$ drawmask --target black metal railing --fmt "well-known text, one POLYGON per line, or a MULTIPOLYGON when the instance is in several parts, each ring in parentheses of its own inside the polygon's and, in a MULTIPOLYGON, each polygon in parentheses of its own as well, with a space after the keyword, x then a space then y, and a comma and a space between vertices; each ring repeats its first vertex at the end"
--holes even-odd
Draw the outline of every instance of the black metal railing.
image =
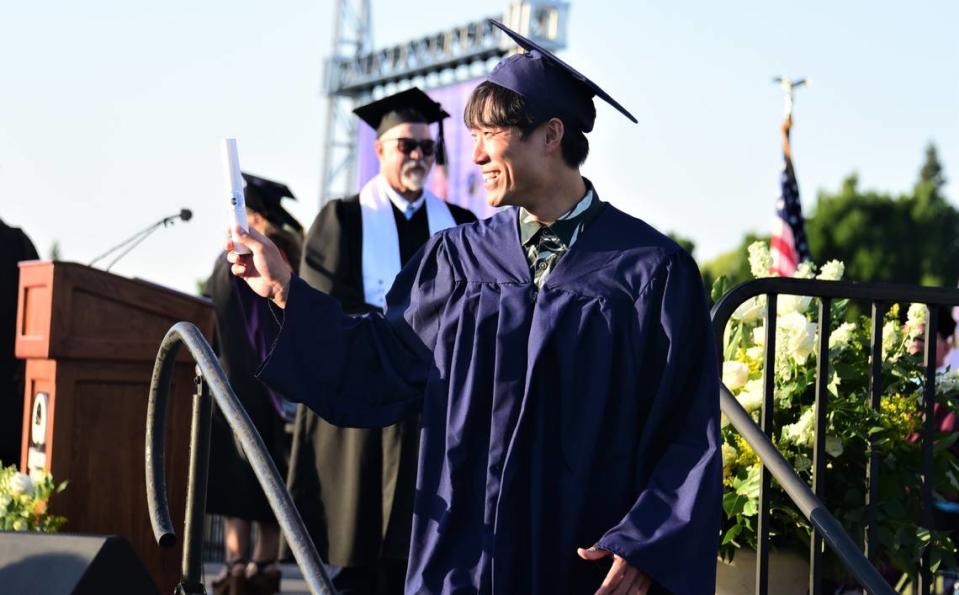
MULTIPOLYGON (((822 542, 827 543, 859 583, 871 593, 895 593, 875 568, 878 552, 876 534, 878 511, 879 454, 877 448, 870 449, 867 473, 865 552, 860 549, 821 501, 824 474, 831 305, 834 300, 847 299, 871 305, 870 405, 875 410, 879 409, 882 393, 882 336, 883 318, 890 305, 897 303, 919 303, 927 306, 929 314, 925 330, 921 467, 922 479, 920 494, 921 526, 931 530, 933 522, 932 484, 937 322, 938 308, 959 305, 959 290, 927 287, 770 277, 746 282, 734 288, 717 302, 711 312, 719 353, 723 354, 724 330, 734 311, 747 300, 759 296, 766 296, 765 328, 764 395, 759 425, 723 385, 720 396, 722 411, 763 462, 759 507, 756 591, 762 595, 768 594, 770 479, 774 477, 813 527, 810 557, 810 595, 820 595, 822 591, 822 542), (815 389, 815 438, 813 447, 812 486, 807 485, 771 442, 775 372, 777 299, 779 295, 807 296, 819 299, 817 362, 815 389)), ((933 580, 930 561, 927 555, 922 561, 916 592, 925 595, 930 593, 933 580)))
POLYGON ((205 509, 212 405, 212 396, 245 453, 273 511, 312 594, 334 594, 334 590, 322 562, 295 506, 262 440, 228 382, 213 351, 199 330, 188 322, 179 322, 169 330, 161 343, 156 360, 151 383, 147 416, 146 441, 146 486, 151 522, 158 545, 170 548, 176 540, 167 502, 164 457, 164 441, 167 399, 177 354, 182 345, 186 345, 197 364, 196 391, 194 396, 182 571, 183 579, 176 589, 180 593, 205 593, 201 572, 202 564, 203 518, 205 509))

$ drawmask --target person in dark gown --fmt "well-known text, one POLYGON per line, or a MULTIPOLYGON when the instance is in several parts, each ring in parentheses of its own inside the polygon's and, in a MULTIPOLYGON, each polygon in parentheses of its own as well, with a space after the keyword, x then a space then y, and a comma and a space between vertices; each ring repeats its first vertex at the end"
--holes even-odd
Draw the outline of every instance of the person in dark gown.
POLYGON ((19 273, 18 262, 37 259, 37 251, 28 236, 19 228, 9 226, 0 219, 0 466, 20 465, 24 394, 23 376, 25 364, 15 357, 15 344, 19 273))
POLYGON ((504 58, 470 97, 464 118, 475 136, 473 160, 480 166, 489 203, 507 208, 488 219, 440 232, 405 266, 388 293, 385 313, 349 317, 338 303, 296 277, 267 239, 253 232, 236 236, 252 253, 241 257, 226 243, 232 272, 269 300, 283 326, 257 377, 292 400, 303 402, 334 425, 380 428, 419 411, 423 417, 406 593, 654 593, 705 594, 714 592, 722 497, 718 360, 700 273, 688 253, 663 234, 600 199, 599 188, 580 175, 596 113, 592 98, 598 96, 632 119, 607 93, 544 49, 494 22, 529 51, 504 58))
MULTIPOLYGON (((305 282, 337 299, 346 313, 355 315, 383 310, 386 291, 401 268, 431 236, 444 228, 477 220, 469 210, 445 202, 424 188, 426 176, 442 150, 441 142, 434 142, 429 125, 449 116, 431 98, 415 87, 358 108, 355 113, 378 133, 374 147, 380 162, 380 172, 357 195, 325 204, 307 234, 300 274, 305 282)), ((327 565, 335 587, 343 594, 402 593, 409 547, 415 485, 419 422, 417 413, 383 428, 349 428, 332 425, 303 406, 297 418, 296 454, 288 483, 296 505, 327 565)))
MULTIPOLYGON (((211 448, 208 485, 207 512, 224 516, 225 568, 213 582, 214 592, 241 595, 276 593, 279 589, 280 573, 276 563, 279 541, 279 528, 264 493, 222 414, 215 407, 211 428, 211 448), (256 538, 251 541, 254 523, 256 538)), ((264 441, 278 469, 285 474, 289 450, 289 435, 285 428, 292 421, 294 406, 255 379, 254 372, 269 350, 276 324, 266 305, 243 283, 230 274, 227 259, 220 257, 205 288, 216 309, 215 348, 231 385, 264 441)), ((288 263, 299 262, 302 227, 280 204, 281 199, 294 197, 285 185, 244 173, 248 225, 277 243, 288 263)))

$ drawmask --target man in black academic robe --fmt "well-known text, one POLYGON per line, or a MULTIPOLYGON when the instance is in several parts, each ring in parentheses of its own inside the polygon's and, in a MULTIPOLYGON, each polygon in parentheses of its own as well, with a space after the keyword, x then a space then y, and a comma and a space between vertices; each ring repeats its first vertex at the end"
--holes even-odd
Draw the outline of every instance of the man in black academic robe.
POLYGON ((226 242, 233 273, 245 279, 257 294, 271 299, 283 326, 257 377, 291 399, 303 402, 333 424, 378 427, 421 411, 422 427, 406 593, 643 594, 650 593, 713 594, 721 515, 722 482, 718 360, 700 273, 688 253, 653 227, 600 200, 598 188, 580 174, 596 114, 592 98, 597 95, 631 119, 630 114, 594 83, 537 45, 494 22, 529 51, 505 57, 470 97, 464 119, 474 134, 473 161, 480 166, 489 204, 509 207, 489 219, 437 233, 395 279, 384 315, 345 316, 339 304, 293 275, 269 241, 253 232, 235 236, 252 254, 239 257, 226 242))
POLYGON ((37 251, 29 238, 21 229, 8 226, 0 219, 0 464, 6 466, 15 464, 19 467, 23 418, 23 378, 24 364, 16 358, 14 354, 19 274, 18 262, 38 258, 37 251))
MULTIPOLYGON (((279 527, 265 494, 226 419, 217 407, 213 411, 211 423, 209 474, 206 504, 206 512, 224 517, 225 568, 212 580, 213 593, 274 593, 280 589, 280 570, 276 564, 279 546, 279 527)), ((255 379, 254 372, 269 349, 275 330, 275 320, 263 303, 246 285, 230 274, 227 260, 221 256, 216 262, 204 292, 213 302, 216 315, 215 340, 214 345, 229 383, 260 436, 278 470, 282 473, 286 471, 290 442, 286 426, 292 419, 292 406, 255 379)), ((281 204, 283 199, 296 200, 287 185, 243 172, 247 223, 278 245, 289 263, 298 263, 301 254, 302 226, 281 204)))
MULTIPOLYGON (((380 174, 366 184, 358 195, 326 203, 307 234, 300 274, 307 283, 337 299, 349 315, 383 310, 386 290, 393 284, 393 278, 431 236, 444 228, 477 220, 470 211, 439 199, 422 186, 429 170, 443 148, 432 139, 429 124, 449 116, 421 90, 413 88, 357 109, 357 115, 378 132, 375 147, 380 164, 380 174)), ((316 543, 331 566, 335 586, 343 593, 401 593, 406 567, 413 510, 419 425, 416 414, 384 428, 366 429, 336 427, 304 408, 298 419, 299 447, 291 477, 291 493, 316 543)))

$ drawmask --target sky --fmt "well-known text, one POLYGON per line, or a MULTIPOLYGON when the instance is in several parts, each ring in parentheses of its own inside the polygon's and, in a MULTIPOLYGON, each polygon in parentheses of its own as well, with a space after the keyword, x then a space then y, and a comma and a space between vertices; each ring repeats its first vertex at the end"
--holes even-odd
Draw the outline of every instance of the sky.
MULTIPOLYGON (((123 2, 116 0, 0 3, 0 220, 25 229, 44 258, 58 241, 62 259, 84 263, 160 218, 190 207, 194 219, 159 230, 112 270, 193 293, 212 268, 228 223, 221 158, 222 137, 237 137, 243 169, 287 183, 299 199, 290 209, 307 227, 318 210, 326 100, 321 89, 323 63, 333 49, 333 0, 123 2)), ((571 0, 565 60, 605 88, 640 120, 636 126, 601 104, 584 172, 604 199, 660 228, 693 239, 701 262, 737 246, 746 231, 769 231, 782 159, 779 130, 784 102, 772 76, 809 77, 811 84, 797 92, 792 150, 805 210, 811 213, 820 190, 835 191, 847 175, 857 172, 863 188, 898 194, 912 189, 928 142, 936 143, 948 179, 959 177, 959 2, 935 1, 685 2, 571 0)), ((506 1, 371 1, 374 48, 388 46, 503 12, 506 1)), ((944 192, 959 207, 959 186, 950 182, 944 192)))

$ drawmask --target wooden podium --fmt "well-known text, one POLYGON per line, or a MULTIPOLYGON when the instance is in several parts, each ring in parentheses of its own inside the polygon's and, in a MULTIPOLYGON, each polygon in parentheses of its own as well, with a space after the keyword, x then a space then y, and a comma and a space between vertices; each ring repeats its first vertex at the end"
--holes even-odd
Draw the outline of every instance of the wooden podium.
POLYGON ((147 566, 162 593, 171 592, 179 579, 187 473, 194 370, 192 360, 184 348, 173 378, 166 438, 166 476, 171 512, 180 542, 175 549, 161 550, 154 540, 147 509, 144 457, 147 400, 154 360, 163 336, 174 323, 183 320, 195 323, 208 339, 212 336, 214 314, 211 302, 146 282, 131 280, 75 263, 32 261, 21 263, 17 319, 16 356, 26 360, 21 470, 48 468, 56 481, 70 480, 67 490, 51 499, 51 513, 67 516, 66 532, 118 534, 128 539, 147 566))

